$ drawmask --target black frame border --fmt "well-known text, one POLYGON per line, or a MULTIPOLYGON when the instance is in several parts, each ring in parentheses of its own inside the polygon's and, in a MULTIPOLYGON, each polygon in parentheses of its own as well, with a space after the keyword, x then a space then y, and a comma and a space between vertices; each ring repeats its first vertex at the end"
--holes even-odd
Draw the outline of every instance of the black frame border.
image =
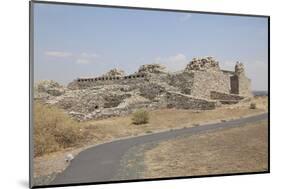
POLYGON ((203 178, 215 177, 247 175, 266 174, 270 173, 270 109, 270 15, 243 14, 235 13, 217 12, 199 11, 187 10, 171 9, 157 8, 141 7, 109 5, 98 4, 78 3, 61 2, 51 1, 30 0, 29 3, 29 188, 44 188, 61 187, 76 186, 95 185, 102 184, 125 183, 151 181, 171 180, 180 179, 203 178), (158 178, 140 179, 109 181, 98 182, 76 183, 62 184, 33 186, 33 142, 32 138, 33 126, 33 97, 34 71, 33 73, 34 59, 33 57, 34 53, 34 23, 33 4, 40 4, 63 5, 74 6, 97 7, 106 8, 129 9, 137 10, 158 11, 174 12, 191 13, 208 14, 215 15, 234 16, 257 17, 262 17, 268 19, 268 119, 267 117, 268 123, 268 170, 264 171, 256 172, 230 173, 205 175, 191 176, 169 177, 158 178))

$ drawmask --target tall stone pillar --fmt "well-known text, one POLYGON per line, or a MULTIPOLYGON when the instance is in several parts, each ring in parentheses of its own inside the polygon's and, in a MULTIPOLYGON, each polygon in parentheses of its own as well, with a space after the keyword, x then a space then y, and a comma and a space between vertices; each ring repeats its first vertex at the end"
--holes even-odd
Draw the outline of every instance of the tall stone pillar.
POLYGON ((251 81, 250 79, 246 77, 245 71, 243 63, 239 62, 237 62, 235 66, 235 73, 234 78, 237 79, 237 83, 235 87, 238 87, 236 93, 237 91, 239 95, 244 96, 252 96, 251 85, 251 81))

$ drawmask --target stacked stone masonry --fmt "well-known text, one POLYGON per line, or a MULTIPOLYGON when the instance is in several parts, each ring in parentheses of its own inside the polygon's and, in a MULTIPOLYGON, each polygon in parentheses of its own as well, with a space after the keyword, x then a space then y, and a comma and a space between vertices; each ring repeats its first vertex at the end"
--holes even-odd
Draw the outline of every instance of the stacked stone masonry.
POLYGON ((157 64, 149 64, 141 66, 134 74, 126 75, 123 70, 113 69, 99 77, 83 78, 78 78, 64 87, 53 81, 46 81, 39 83, 35 86, 35 99, 39 99, 46 103, 56 104, 78 120, 83 120, 103 118, 113 116, 125 115, 134 111, 140 108, 152 109, 167 108, 194 109, 206 110, 214 109, 218 104, 228 102, 225 104, 237 103, 244 98, 252 96, 250 85, 250 80, 246 77, 243 64, 239 62, 235 65, 234 71, 221 70, 219 66, 219 62, 212 57, 206 57, 204 58, 195 58, 188 64, 184 70, 174 73, 166 71, 164 66, 157 64))

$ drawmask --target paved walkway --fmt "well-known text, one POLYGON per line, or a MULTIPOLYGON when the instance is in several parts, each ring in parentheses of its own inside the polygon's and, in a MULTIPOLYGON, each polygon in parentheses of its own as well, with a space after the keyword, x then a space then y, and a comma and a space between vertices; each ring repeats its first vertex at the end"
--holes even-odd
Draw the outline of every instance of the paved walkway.
POLYGON ((265 113, 260 115, 253 116, 230 121, 213 124, 207 124, 189 128, 185 128, 157 133, 126 139, 119 140, 103 144, 87 149, 79 154, 75 158, 71 163, 66 169, 66 170, 57 176, 50 185, 66 184, 87 183, 113 181, 114 176, 116 175, 119 168, 122 157, 126 152, 129 149, 134 146, 143 144, 151 142, 157 142, 174 138, 183 135, 187 136, 221 128, 238 127, 246 123, 249 123, 267 119, 269 114, 265 113))

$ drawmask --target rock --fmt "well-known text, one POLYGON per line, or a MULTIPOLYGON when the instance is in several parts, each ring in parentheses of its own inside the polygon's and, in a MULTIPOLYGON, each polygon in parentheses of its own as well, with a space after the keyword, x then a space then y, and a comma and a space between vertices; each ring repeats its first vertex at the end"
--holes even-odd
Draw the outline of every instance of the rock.
POLYGON ((137 106, 143 104, 147 104, 145 103, 149 104, 150 102, 150 100, 138 95, 134 95, 130 97, 123 100, 123 102, 119 104, 118 108, 130 108, 134 106, 137 106))
POLYGON ((34 89, 35 98, 42 97, 40 98, 44 97, 46 98, 52 96, 59 96, 65 93, 65 88, 63 86, 56 82, 51 80, 43 80, 45 81, 41 81, 35 84, 35 91, 34 89))
POLYGON ((122 70, 120 70, 115 68, 109 71, 105 74, 102 76, 107 77, 121 77, 125 76, 125 72, 122 70))
POLYGON ((215 70, 219 70, 219 63, 214 58, 209 56, 210 57, 200 58, 196 58, 192 59, 192 60, 187 66, 185 70, 188 71, 204 71, 215 70))
POLYGON ((145 64, 147 65, 143 65, 139 68, 138 73, 164 73, 165 71, 165 67, 163 65, 157 64, 145 64))
POLYGON ((235 73, 240 74, 244 73, 245 72, 243 63, 239 62, 236 62, 235 69, 235 73))
POLYGON ((65 158, 66 163, 67 162, 71 162, 74 158, 75 157, 71 154, 67 154, 65 158))

